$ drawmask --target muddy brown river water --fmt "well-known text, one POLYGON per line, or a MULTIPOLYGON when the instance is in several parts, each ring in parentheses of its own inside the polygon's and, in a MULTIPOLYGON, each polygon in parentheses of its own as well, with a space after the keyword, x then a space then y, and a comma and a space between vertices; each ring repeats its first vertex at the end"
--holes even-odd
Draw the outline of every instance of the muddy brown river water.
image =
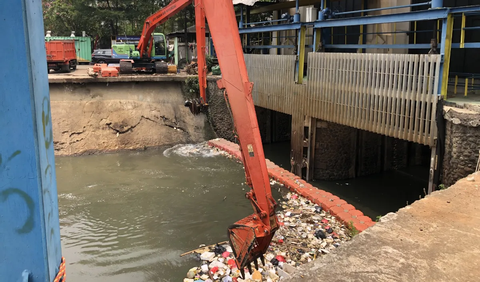
MULTIPOLYGON (((180 257, 180 254, 195 248, 202 244, 211 244, 227 240, 227 227, 252 212, 251 204, 243 196, 248 189, 244 184, 244 172, 240 164, 203 146, 195 145, 179 146, 168 149, 149 150, 141 152, 125 152, 95 156, 57 157, 56 161, 62 246, 62 251, 67 261, 68 282, 182 281, 189 269, 200 264, 193 256, 180 257)), ((426 184, 424 168, 410 168, 410 171, 396 171, 351 180, 335 181, 319 181, 312 183, 322 189, 332 192, 355 206, 373 219, 390 211, 395 211, 419 198, 426 184)), ((288 167, 288 143, 265 145, 266 156, 283 167, 288 167)), ((281 198, 277 186, 272 191, 275 199, 281 198)))
MULTIPOLYGON (((68 282, 183 281, 188 269, 199 264, 193 256, 179 257, 183 253, 204 244, 211 244, 227 240, 227 227, 252 212, 251 204, 244 197, 247 187, 243 185, 244 173, 241 165, 209 150, 201 150, 199 146, 182 146, 167 150, 151 150, 143 152, 125 152, 98 156, 56 157, 62 249, 67 262, 68 282)), ((275 191, 276 199, 280 195, 275 191)))

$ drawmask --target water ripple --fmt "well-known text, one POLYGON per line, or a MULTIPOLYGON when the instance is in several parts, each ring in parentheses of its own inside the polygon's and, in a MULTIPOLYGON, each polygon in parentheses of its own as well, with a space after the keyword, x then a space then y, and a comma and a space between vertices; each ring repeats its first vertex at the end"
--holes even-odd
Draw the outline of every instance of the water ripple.
POLYGON ((215 149, 208 146, 206 142, 197 144, 182 144, 176 145, 168 149, 163 152, 164 156, 171 157, 173 154, 184 157, 206 157, 204 158, 219 156, 223 153, 215 149))

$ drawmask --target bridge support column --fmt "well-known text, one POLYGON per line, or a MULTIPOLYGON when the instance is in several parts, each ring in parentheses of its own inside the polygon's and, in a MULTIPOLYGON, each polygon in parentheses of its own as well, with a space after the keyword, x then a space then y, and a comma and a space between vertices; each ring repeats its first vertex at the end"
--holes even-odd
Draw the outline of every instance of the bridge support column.
POLYGON ((313 180, 314 172, 315 156, 316 140, 317 122, 317 118, 307 117, 305 119, 304 134, 308 134, 304 138, 304 151, 304 155, 306 155, 306 170, 305 177, 307 181, 313 180))
POLYGON ((430 165, 429 174, 428 189, 427 193, 429 194, 433 192, 434 190, 434 180, 435 172, 437 169, 437 149, 435 145, 431 147, 431 152, 430 165))
POLYGON ((303 146, 305 117, 301 114, 292 115, 291 134, 291 149, 290 156, 291 168, 291 172, 298 176, 302 176, 303 160, 303 146))
POLYGON ((8 54, 9 60, 3 62, 0 68, 0 103, 1 107, 0 114, 0 211, 0 281, 21 281, 38 282, 53 281, 57 273, 61 260, 61 249, 52 129, 44 36, 41 1, 0 1, 0 19, 2 19, 3 35, 7 39, 0 46, 0 53, 8 54))

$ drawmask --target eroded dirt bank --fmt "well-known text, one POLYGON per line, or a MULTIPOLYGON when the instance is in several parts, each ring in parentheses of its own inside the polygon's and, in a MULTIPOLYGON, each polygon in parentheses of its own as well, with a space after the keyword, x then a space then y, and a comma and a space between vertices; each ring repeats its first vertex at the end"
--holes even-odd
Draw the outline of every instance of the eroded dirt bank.
POLYGON ((50 84, 51 105, 55 151, 56 155, 77 155, 99 153, 119 150, 138 149, 183 143, 197 143, 209 138, 205 115, 192 115, 188 108, 184 107, 184 99, 181 82, 126 82, 122 83, 61 84, 50 84))

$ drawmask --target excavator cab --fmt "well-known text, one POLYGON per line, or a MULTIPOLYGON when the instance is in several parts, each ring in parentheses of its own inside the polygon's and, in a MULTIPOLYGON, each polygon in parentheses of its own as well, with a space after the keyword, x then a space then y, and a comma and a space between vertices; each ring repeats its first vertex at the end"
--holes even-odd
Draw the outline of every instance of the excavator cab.
POLYGON ((166 60, 167 58, 167 52, 165 35, 161 33, 154 33, 152 37, 153 37, 154 42, 153 43, 154 48, 152 48, 151 57, 152 59, 159 60, 166 60))
MULTIPOLYGON (((112 48, 113 54, 115 58, 126 59, 140 59, 141 55, 135 44, 129 43, 128 44, 122 43, 113 43, 112 48)), ((164 33, 153 33, 151 39, 153 40, 152 44, 155 48, 152 48, 149 58, 156 60, 166 60, 167 56, 166 41, 164 33)))

